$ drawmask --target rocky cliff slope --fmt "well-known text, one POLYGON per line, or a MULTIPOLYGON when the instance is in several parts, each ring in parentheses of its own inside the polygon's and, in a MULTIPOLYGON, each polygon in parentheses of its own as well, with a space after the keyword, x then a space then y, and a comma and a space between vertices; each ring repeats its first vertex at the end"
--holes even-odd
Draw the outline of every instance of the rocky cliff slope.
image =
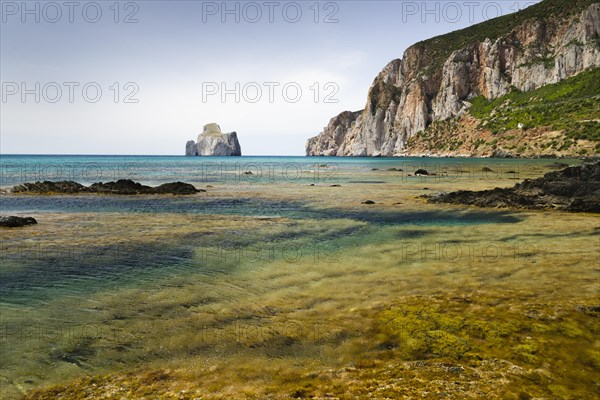
POLYGON ((219 126, 215 123, 204 125, 203 132, 197 137, 197 143, 192 140, 186 143, 186 156, 241 156, 241 149, 236 132, 234 132, 223 134, 219 126))
MULTIPOLYGON (((528 128, 545 128, 549 133, 556 127, 532 124, 528 126, 518 121, 494 131, 486 127, 481 115, 474 116, 469 113, 474 99, 490 101, 515 93, 530 92, 549 84, 561 82, 584 71, 600 67, 600 3, 592 0, 545 0, 518 13, 508 15, 416 44, 407 49, 402 58, 391 61, 375 79, 370 89, 365 109, 358 112, 345 112, 333 118, 321 134, 308 140, 306 146, 306 155, 368 156, 435 155, 467 155, 471 156, 501 154, 502 148, 480 150, 464 144, 475 142, 481 134, 501 135, 513 129, 516 137, 528 128), (419 143, 427 140, 427 133, 434 122, 458 124, 456 132, 469 136, 451 150, 427 149, 419 143)), ((583 117, 578 121, 600 127, 600 120, 583 117)), ((593 142, 578 150, 583 154, 595 151, 593 142)))

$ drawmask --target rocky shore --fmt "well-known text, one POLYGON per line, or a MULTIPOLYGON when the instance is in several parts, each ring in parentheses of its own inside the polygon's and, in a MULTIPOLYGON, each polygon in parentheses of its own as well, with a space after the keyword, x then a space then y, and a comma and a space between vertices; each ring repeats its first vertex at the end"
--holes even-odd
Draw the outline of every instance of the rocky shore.
POLYGON ((569 167, 561 170, 547 173, 541 178, 524 181, 511 188, 496 188, 491 190, 477 191, 460 191, 424 196, 431 203, 445 203, 476 206, 481 207, 533 209, 553 209, 571 212, 587 212, 600 213, 600 162, 596 162, 579 166, 569 167))
POLYGON ((25 183, 13 187, 10 192, 16 194, 83 194, 87 193, 100 194, 134 195, 147 194, 161 194, 188 195, 197 193, 205 190, 198 190, 193 185, 181 182, 166 183, 156 187, 147 186, 131 180, 118 180, 118 181, 104 183, 100 182, 87 186, 81 184, 73 181, 61 181, 55 182, 49 181, 30 183, 25 183))

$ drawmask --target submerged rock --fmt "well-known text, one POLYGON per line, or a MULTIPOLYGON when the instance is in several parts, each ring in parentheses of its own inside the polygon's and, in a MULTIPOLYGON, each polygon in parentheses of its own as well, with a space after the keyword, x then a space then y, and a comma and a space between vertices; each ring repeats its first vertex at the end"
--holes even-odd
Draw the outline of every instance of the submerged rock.
POLYGON ((16 186, 11 189, 11 193, 42 194, 71 194, 84 193, 107 194, 132 195, 145 194, 165 194, 184 195, 193 194, 206 190, 198 190, 193 185, 181 182, 166 183, 156 187, 147 186, 131 180, 122 179, 115 182, 109 182, 105 183, 101 182, 94 183, 88 187, 72 181, 67 181, 53 182, 49 181, 30 183, 26 183, 16 186))
POLYGON ((547 173, 541 178, 531 180, 527 179, 511 188, 496 188, 491 190, 477 191, 459 191, 428 197, 428 203, 446 203, 466 205, 473 205, 481 207, 494 207, 498 208, 509 207, 531 209, 554 209, 572 212, 589 212, 600 213, 600 162, 567 168, 560 171, 555 171, 547 173))
POLYGON ((241 156, 241 149, 236 132, 226 133, 222 133, 219 125, 215 123, 204 125, 203 132, 197 137, 197 143, 192 140, 186 143, 186 156, 241 156))
POLYGON ((7 217, 0 217, 0 227, 7 227, 11 228, 16 227, 20 227, 37 224, 37 221, 32 217, 25 217, 9 216, 7 217))

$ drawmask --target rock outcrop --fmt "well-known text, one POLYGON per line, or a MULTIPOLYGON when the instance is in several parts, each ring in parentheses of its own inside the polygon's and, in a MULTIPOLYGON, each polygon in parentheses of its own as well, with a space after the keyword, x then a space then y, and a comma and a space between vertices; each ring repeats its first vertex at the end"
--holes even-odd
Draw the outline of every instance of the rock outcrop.
POLYGON ((234 132, 223 134, 219 126, 215 123, 204 125, 203 132, 198 137, 196 143, 192 140, 186 143, 186 156, 241 156, 241 149, 236 132, 234 132))
POLYGON ((15 186, 11 189, 11 193, 18 194, 76 194, 83 193, 106 194, 132 195, 147 194, 162 194, 185 195, 194 194, 205 190, 202 189, 198 190, 191 184, 180 182, 167 183, 154 187, 147 186, 131 180, 122 179, 115 182, 102 182, 94 183, 88 187, 72 181, 63 181, 55 182, 49 181, 30 183, 25 183, 15 186))
POLYGON ((334 156, 338 155, 343 155, 345 151, 344 142, 349 131, 354 128, 355 122, 362 112, 363 111, 352 112, 346 111, 332 118, 322 134, 319 135, 308 140, 306 147, 307 147, 307 155, 315 155, 334 156), (319 154, 308 154, 308 149, 321 149, 319 154))
POLYGON ((37 221, 32 217, 25 217, 11 216, 6 217, 0 217, 0 227, 7 227, 9 228, 20 227, 37 224, 37 221))
POLYGON ((477 191, 460 191, 426 197, 430 203, 446 203, 477 206, 481 207, 539 209, 554 209, 572 212, 587 212, 600 213, 600 162, 567 168, 560 171, 549 172, 540 178, 525 181, 516 185, 512 188, 496 188, 491 190, 477 191))
POLYGON ((471 106, 469 100, 478 96, 494 99, 506 94, 515 88, 521 91, 531 91, 547 84, 559 82, 590 68, 600 67, 600 3, 589 0, 545 0, 518 13, 494 19, 472 27, 415 44, 407 49, 402 58, 391 61, 377 76, 369 90, 366 106, 362 112, 345 112, 331 119, 323 132, 306 142, 306 155, 367 156, 395 156, 410 155, 409 140, 434 122, 462 116, 471 106))

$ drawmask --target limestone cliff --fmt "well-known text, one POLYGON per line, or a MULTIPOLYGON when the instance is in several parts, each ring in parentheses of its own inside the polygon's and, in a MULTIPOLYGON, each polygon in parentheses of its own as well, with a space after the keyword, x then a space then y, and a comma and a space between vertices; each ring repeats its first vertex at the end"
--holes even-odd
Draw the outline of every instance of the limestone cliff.
POLYGON ((562 81, 587 69, 600 67, 600 4, 589 0, 546 0, 520 12, 495 19, 455 32, 415 44, 406 50, 402 58, 391 61, 378 75, 370 88, 366 105, 362 112, 345 112, 331 119, 328 126, 318 136, 307 140, 306 155, 369 156, 392 156, 411 155, 410 140, 435 122, 459 118, 470 109, 472 99, 482 95, 487 99, 495 99, 514 90, 528 92, 548 84, 562 81))
POLYGON ((223 134, 219 126, 215 123, 204 125, 203 132, 198 137, 196 143, 192 140, 186 143, 186 156, 241 156, 241 149, 236 132, 234 132, 223 134))

